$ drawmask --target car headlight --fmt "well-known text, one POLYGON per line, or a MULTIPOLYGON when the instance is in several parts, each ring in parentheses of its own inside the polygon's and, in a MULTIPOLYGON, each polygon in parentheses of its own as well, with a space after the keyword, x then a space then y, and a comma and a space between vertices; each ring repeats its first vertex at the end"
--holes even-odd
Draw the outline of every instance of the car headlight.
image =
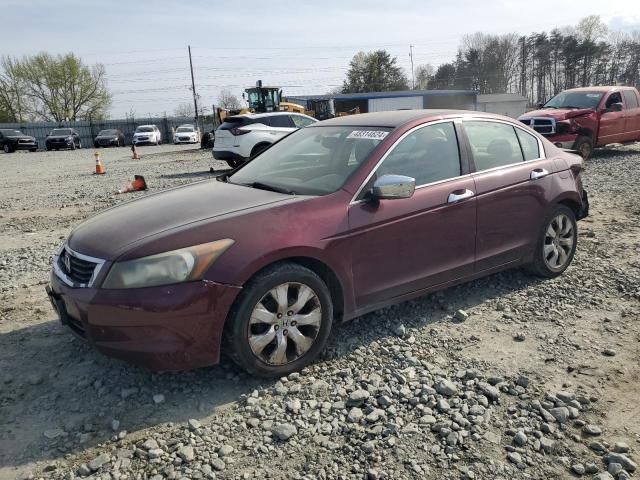
POLYGON ((235 242, 231 239, 223 239, 212 242, 122 262, 116 262, 112 267, 103 283, 101 288, 112 289, 121 289, 151 287, 200 280, 211 264, 235 242))

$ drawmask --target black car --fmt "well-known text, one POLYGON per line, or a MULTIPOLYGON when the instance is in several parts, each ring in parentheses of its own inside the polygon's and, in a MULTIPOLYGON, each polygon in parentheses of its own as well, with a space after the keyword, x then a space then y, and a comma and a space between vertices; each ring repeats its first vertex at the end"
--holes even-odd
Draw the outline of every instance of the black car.
POLYGON ((38 145, 35 137, 29 136, 24 134, 18 130, 14 129, 0 129, 0 148, 6 153, 11 153, 17 150, 28 150, 32 152, 37 151, 38 145))
POLYGON ((79 134, 72 128, 56 128, 49 133, 45 141, 46 150, 49 151, 53 149, 57 150, 62 149, 70 149, 74 150, 77 148, 82 148, 81 140, 79 134))
POLYGON ((120 130, 116 129, 106 129, 100 131, 94 140, 94 144, 95 148, 103 147, 114 146, 120 147, 125 145, 125 136, 120 130))

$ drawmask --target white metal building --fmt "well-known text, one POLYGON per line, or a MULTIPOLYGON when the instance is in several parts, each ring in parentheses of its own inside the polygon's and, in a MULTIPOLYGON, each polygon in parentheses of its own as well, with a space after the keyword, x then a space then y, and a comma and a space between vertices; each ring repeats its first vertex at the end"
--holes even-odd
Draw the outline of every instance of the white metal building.
POLYGON ((506 93, 504 94, 479 94, 477 97, 477 110, 492 113, 508 116, 514 118, 516 118, 525 113, 526 107, 528 101, 526 97, 516 93, 506 93))

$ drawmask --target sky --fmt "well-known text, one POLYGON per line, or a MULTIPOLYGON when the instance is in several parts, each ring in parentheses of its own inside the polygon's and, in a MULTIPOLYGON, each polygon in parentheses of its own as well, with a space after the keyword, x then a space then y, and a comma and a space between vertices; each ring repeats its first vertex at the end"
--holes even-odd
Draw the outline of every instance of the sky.
POLYGON ((285 95, 322 94, 341 85, 352 57, 356 52, 384 49, 396 57, 411 79, 409 46, 414 45, 414 65, 429 63, 435 66, 453 59, 463 35, 479 31, 497 34, 512 33, 527 34, 575 24, 586 15, 599 15, 610 28, 631 32, 640 29, 640 0, 583 0, 579 2, 550 0, 393 0, 258 1, 254 0, 127 1, 45 0, 0 0, 2 23, 0 30, 0 55, 23 56, 45 51, 54 54, 73 52, 88 64, 103 63, 107 73, 108 87, 112 93, 111 118, 121 118, 130 113, 137 117, 171 114, 180 103, 193 103, 187 46, 191 46, 196 87, 200 105, 209 111, 224 87, 237 95, 260 79, 266 84, 282 86, 285 95))

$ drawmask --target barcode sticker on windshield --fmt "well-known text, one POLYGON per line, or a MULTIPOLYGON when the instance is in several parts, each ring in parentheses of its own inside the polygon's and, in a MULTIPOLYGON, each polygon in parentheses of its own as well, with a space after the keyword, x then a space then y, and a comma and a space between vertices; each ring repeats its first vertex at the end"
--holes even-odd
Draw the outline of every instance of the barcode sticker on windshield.
POLYGON ((346 138, 349 139, 364 139, 383 140, 387 136, 389 132, 385 131, 379 131, 381 130, 375 131, 357 130, 350 133, 346 138))

